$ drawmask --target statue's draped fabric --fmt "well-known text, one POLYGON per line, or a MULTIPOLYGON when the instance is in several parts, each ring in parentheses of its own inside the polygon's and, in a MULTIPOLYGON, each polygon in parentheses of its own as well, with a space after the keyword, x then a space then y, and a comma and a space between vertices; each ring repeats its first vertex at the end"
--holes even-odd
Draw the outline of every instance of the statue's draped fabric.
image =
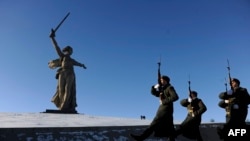
POLYGON ((76 84, 75 75, 74 71, 73 66, 78 64, 78 62, 73 59, 69 57, 64 57, 64 58, 53 60, 49 62, 49 66, 50 68, 54 68, 59 67, 56 77, 58 80, 58 82, 56 92, 52 98, 51 102, 52 101, 55 104, 58 109, 67 112, 75 112, 75 108, 77 107, 76 98, 76 84))

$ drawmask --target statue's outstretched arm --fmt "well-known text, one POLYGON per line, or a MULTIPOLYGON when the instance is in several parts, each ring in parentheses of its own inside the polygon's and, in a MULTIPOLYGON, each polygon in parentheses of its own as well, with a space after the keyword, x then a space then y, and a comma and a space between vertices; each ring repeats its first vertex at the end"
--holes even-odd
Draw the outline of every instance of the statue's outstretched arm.
POLYGON ((73 64, 76 66, 79 66, 85 68, 83 69, 87 69, 87 68, 84 64, 80 63, 73 59, 74 64, 73 62, 73 64))

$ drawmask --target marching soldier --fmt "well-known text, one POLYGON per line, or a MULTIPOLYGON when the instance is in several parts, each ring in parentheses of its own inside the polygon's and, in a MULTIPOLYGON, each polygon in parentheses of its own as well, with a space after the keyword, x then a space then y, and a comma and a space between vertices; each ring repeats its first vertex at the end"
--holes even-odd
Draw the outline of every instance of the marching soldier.
POLYGON ((160 99, 160 104, 157 112, 155 117, 148 128, 140 135, 130 134, 130 135, 134 140, 138 141, 142 141, 147 138, 154 132, 154 136, 159 137, 168 137, 170 141, 175 141, 175 132, 173 120, 173 111, 174 107, 173 106, 173 102, 177 101, 179 97, 178 96, 174 88, 170 83, 170 78, 167 76, 162 76, 160 79, 162 85, 160 87, 158 84, 154 86, 152 86, 151 91, 152 94, 160 99))
POLYGON ((229 91, 221 93, 219 96, 219 97, 224 100, 220 102, 219 105, 221 107, 226 109, 226 116, 227 118, 226 123, 223 128, 224 129, 218 129, 218 132, 221 138, 223 138, 227 136, 229 128, 230 129, 237 129, 247 128, 246 123, 246 119, 248 112, 248 106, 250 103, 250 96, 246 88, 244 88, 240 87, 240 82, 238 79, 234 78, 233 77, 230 81, 232 87, 229 91))
POLYGON ((219 97, 221 100, 218 105, 222 108, 225 109, 226 113, 226 123, 228 122, 231 116, 231 108, 233 103, 232 103, 234 100, 235 99, 232 95, 232 90, 228 91, 227 90, 227 95, 225 95, 225 92, 220 93, 219 96, 219 97))
POLYGON ((198 95, 196 91, 192 91, 191 90, 190 95, 187 99, 180 100, 182 101, 180 102, 182 106, 187 107, 188 113, 186 119, 181 123, 180 128, 176 130, 176 134, 177 136, 181 134, 185 137, 192 139, 196 139, 198 141, 203 141, 203 140, 200 133, 199 126, 201 122, 202 116, 203 113, 206 112, 207 109, 205 105, 201 99, 197 98, 197 94, 198 95))

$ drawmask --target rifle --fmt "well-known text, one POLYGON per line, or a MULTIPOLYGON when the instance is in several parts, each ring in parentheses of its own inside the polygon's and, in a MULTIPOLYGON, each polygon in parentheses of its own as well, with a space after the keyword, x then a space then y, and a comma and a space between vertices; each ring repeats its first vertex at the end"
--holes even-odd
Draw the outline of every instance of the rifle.
POLYGON ((159 92, 160 96, 159 94, 160 100, 161 105, 162 103, 162 99, 165 99, 165 97, 163 93, 163 86, 161 82, 161 74, 160 70, 161 62, 161 58, 160 56, 160 61, 156 64, 158 64, 158 81, 159 89, 158 87, 159 92))
POLYGON ((227 58, 227 62, 228 66, 227 65, 228 72, 229 82, 231 89, 232 90, 233 90, 232 83, 232 81, 230 73, 230 69, 229 60, 227 58))
POLYGON ((226 93, 228 91, 227 86, 227 81, 225 77, 225 83, 226 93))
MULTIPOLYGON (((188 106, 188 112, 192 114, 192 117, 194 117, 194 110, 193 112, 194 108, 192 104, 191 102, 188 106)), ((189 98, 191 98, 192 99, 191 91, 192 93, 191 88, 191 84, 190 77, 189 75, 188 86, 189 84, 188 90, 189 88, 189 98)))
POLYGON ((160 59, 158 63, 157 62, 158 66, 158 78, 159 90, 161 93, 162 89, 161 76, 160 68, 161 64, 161 56, 160 59))
POLYGON ((189 96, 191 99, 191 84, 190 77, 189 75, 188 86, 189 84, 188 90, 189 88, 189 96))
MULTIPOLYGON (((226 99, 230 102, 228 102, 228 106, 225 107, 226 113, 227 115, 231 115, 231 110, 233 102, 232 101, 236 98, 230 98, 226 99)), ((234 91, 233 87, 232 86, 232 79, 230 73, 230 68, 229 61, 227 58, 227 62, 228 66, 227 67, 228 71, 229 83, 232 91, 234 91)), ((227 86, 226 83, 225 85, 227 86)), ((227 91, 227 88, 226 89, 227 91)))

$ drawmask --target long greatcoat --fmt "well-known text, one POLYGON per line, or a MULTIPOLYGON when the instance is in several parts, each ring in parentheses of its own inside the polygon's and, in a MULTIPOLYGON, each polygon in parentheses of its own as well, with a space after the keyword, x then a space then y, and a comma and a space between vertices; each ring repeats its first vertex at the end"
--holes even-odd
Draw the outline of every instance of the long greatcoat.
POLYGON ((167 85, 163 87, 163 96, 160 96, 160 91, 158 91, 153 87, 151 88, 151 92, 154 96, 159 97, 163 97, 161 98, 160 99, 161 103, 159 106, 155 117, 150 125, 152 127, 154 127, 154 136, 159 137, 168 137, 173 135, 175 131, 174 127, 173 118, 173 114, 174 110, 173 106, 173 102, 177 101, 179 99, 178 95, 175 90, 173 86, 169 85, 167 85))
POLYGON ((250 103, 250 96, 246 88, 239 87, 235 89, 234 89, 232 94, 228 94, 227 92, 223 92, 219 94, 219 98, 223 100, 221 102, 220 100, 219 106, 226 109, 227 113, 226 117, 227 117, 226 123, 223 127, 223 128, 218 130, 218 133, 221 138, 224 138, 224 141, 230 140, 233 138, 230 136, 228 136, 229 130, 232 129, 247 129, 247 135, 240 137, 236 138, 241 141, 248 141, 250 140, 250 136, 249 132, 250 130, 250 126, 245 123, 246 118, 248 113, 248 106, 250 103), (225 103, 225 99, 229 101, 229 103, 225 103))
POLYGON ((181 100, 181 105, 187 108, 188 112, 188 113, 185 119, 181 124, 180 127, 182 130, 182 135, 186 137, 191 139, 195 139, 199 137, 200 135, 199 126, 201 122, 202 115, 207 109, 205 105, 201 99, 197 98, 196 98, 190 102, 186 99, 181 100))
POLYGON ((222 100, 219 104, 220 107, 225 108, 226 108, 228 115, 227 124, 230 124, 228 125, 233 126, 244 125, 248 112, 248 106, 250 103, 250 96, 246 88, 239 87, 234 90, 234 92, 230 95, 226 93, 228 92, 224 92, 219 95, 220 99, 222 99, 223 101, 222 100), (225 100, 229 100, 229 103, 225 103, 224 101, 225 100), (237 108, 234 106, 237 105, 237 108))

